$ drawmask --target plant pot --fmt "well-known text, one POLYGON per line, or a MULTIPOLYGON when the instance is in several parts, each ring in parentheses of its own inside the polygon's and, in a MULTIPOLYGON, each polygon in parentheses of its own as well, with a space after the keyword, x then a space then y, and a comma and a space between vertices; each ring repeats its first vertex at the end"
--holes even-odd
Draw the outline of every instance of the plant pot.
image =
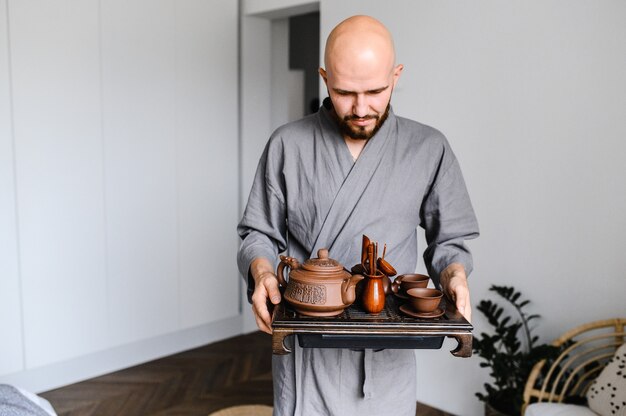
POLYGON ((492 407, 489 403, 485 403, 485 416, 512 416, 507 413, 504 413, 492 407))

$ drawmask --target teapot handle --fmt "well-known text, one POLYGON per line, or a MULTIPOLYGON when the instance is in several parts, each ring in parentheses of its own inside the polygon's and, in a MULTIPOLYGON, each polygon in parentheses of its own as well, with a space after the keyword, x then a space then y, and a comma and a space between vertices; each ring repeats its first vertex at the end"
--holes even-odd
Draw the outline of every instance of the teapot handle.
POLYGON ((403 279, 404 275, 399 275, 401 276, 396 277, 394 281, 391 285, 392 292, 397 295, 400 289, 400 285, 403 279))
POLYGON ((289 266, 291 269, 300 267, 298 261, 294 258, 282 255, 280 257, 281 261, 277 268, 277 278, 279 283, 281 287, 286 287, 287 284, 284 277, 284 270, 285 266, 289 266))

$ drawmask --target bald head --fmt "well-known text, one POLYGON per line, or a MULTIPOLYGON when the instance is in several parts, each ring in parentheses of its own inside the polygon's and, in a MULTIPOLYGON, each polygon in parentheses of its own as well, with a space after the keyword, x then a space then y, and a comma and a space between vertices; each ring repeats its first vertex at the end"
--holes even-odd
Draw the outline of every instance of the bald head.
POLYGON ((330 34, 327 40, 325 52, 325 68, 320 68, 319 72, 327 87, 330 99, 333 105, 332 111, 346 140, 369 140, 380 128, 389 114, 391 95, 403 69, 403 65, 395 65, 395 53, 392 38, 388 30, 377 20, 368 16, 353 16, 340 23, 330 34))
POLYGON ((381 22, 369 16, 353 16, 343 21, 333 29, 327 40, 325 51, 324 60, 326 71, 331 74, 337 71, 361 69, 366 70, 383 66, 391 73, 395 62, 395 51, 391 34, 381 22))

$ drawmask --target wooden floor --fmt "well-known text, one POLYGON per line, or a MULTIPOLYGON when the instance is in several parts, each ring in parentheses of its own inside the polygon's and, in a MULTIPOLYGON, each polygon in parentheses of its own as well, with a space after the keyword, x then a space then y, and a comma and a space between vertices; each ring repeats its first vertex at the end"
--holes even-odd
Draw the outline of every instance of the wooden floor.
MULTIPOLYGON (((208 345, 99 377, 39 394, 50 402, 60 416, 205 416, 214 411, 231 406, 245 404, 263 404, 272 405, 271 336, 259 332, 255 332, 208 345)), ((417 416, 452 416, 446 413, 418 403, 417 416)))

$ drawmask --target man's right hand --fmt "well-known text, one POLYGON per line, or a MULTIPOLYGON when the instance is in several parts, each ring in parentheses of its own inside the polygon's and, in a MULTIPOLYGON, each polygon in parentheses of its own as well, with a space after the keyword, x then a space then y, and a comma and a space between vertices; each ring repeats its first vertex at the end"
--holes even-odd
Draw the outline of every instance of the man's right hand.
POLYGON ((271 322, 271 315, 268 306, 272 304, 275 305, 279 304, 281 300, 278 281, 271 264, 267 259, 261 258, 256 258, 251 265, 251 270, 255 283, 255 288, 252 297, 252 309, 258 328, 262 331, 272 335, 271 322))

